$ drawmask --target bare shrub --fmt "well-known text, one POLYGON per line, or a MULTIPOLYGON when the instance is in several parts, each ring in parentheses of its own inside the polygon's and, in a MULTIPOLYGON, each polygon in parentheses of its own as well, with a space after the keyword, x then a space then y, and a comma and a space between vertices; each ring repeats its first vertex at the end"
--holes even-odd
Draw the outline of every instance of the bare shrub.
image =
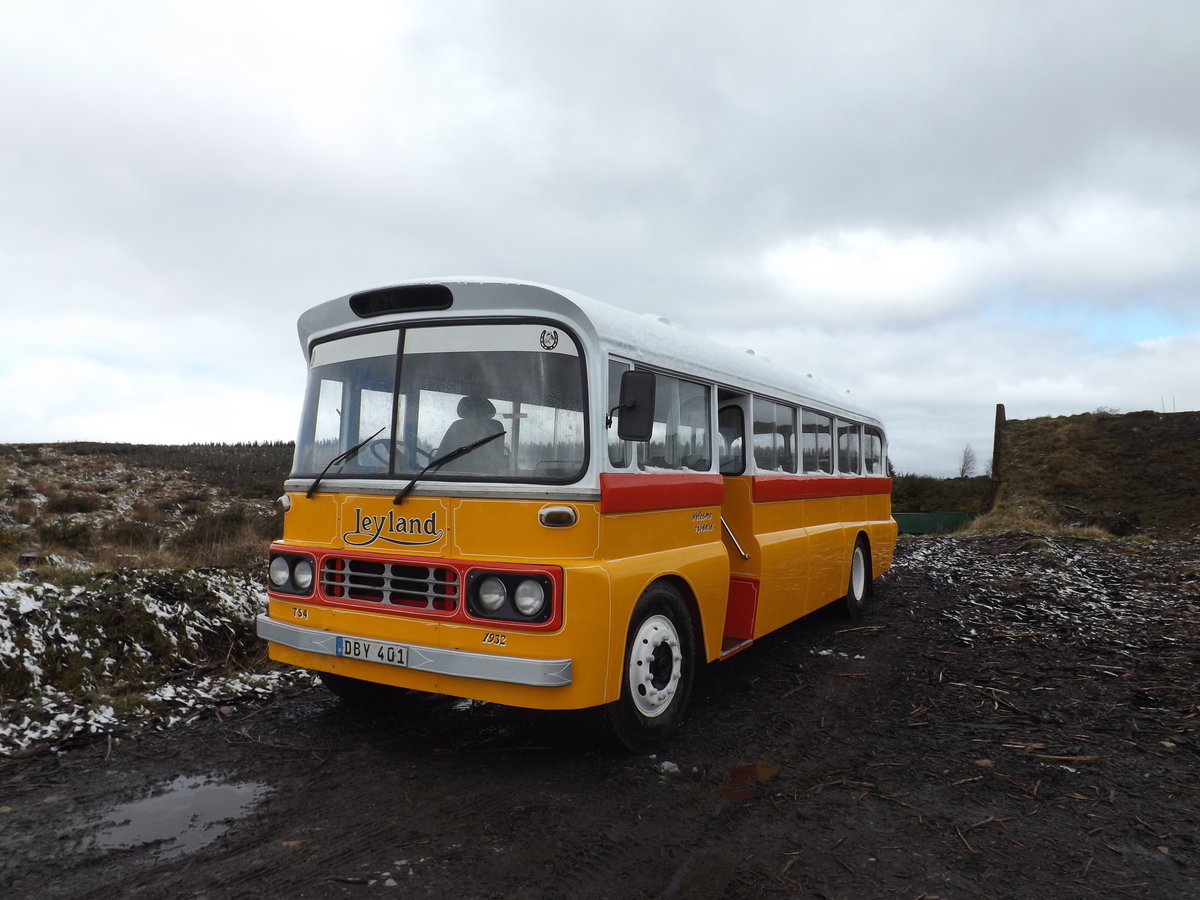
POLYGON ((131 511, 131 517, 134 521, 145 524, 156 525, 162 522, 165 518, 164 513, 160 510, 142 500, 138 500, 133 505, 131 511))
POLYGON ((96 535, 92 527, 85 522, 77 522, 65 517, 59 517, 37 525, 36 532, 45 548, 59 548, 78 551, 88 550, 94 544, 96 535))
POLYGON ((93 493, 69 493, 64 495, 60 495, 50 499, 46 505, 46 511, 53 513, 87 513, 96 511, 102 507, 103 501, 101 497, 93 493))
POLYGON ((194 566, 228 566, 251 565, 263 560, 266 544, 280 536, 282 527, 279 515, 266 513, 240 506, 234 506, 222 512, 200 516, 170 542, 169 547, 194 566))
POLYGON ((123 519, 108 524, 103 529, 101 537, 104 543, 118 550, 145 550, 158 548, 161 536, 161 530, 155 526, 136 521, 123 519))
POLYGON ((94 563, 93 570, 103 572, 109 572, 130 569, 146 569, 179 570, 188 568, 189 563, 173 550, 157 547, 146 549, 137 549, 126 547, 105 546, 96 548, 91 555, 94 563))
POLYGON ((25 499, 21 499, 14 505, 13 516, 14 520, 19 524, 28 525, 35 521, 38 516, 39 511, 37 505, 31 500, 25 499))

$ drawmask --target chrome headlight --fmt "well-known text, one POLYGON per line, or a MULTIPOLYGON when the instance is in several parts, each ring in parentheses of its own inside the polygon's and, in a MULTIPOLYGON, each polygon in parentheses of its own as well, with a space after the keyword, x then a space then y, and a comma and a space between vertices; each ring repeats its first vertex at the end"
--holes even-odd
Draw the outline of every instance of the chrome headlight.
POLYGON ((514 606, 522 615, 532 618, 536 617, 543 611, 546 600, 545 590, 539 582, 533 579, 525 579, 518 584, 514 594, 514 606))
POLYGON ((478 588, 478 601, 481 609, 489 613, 495 613, 502 609, 507 598, 507 590, 503 582, 495 576, 490 576, 480 582, 478 588))
POLYGON ((312 587, 314 576, 313 565, 311 561, 305 558, 302 558, 296 561, 292 569, 292 580, 295 587, 301 591, 306 592, 312 587))
POLYGON ((467 580, 468 613, 475 618, 528 625, 538 625, 551 621, 556 614, 556 589, 554 580, 549 574, 537 572, 476 570, 470 573, 467 580))
POLYGON ((270 561, 269 568, 269 579, 272 585, 278 588, 284 588, 288 583, 291 576, 291 568, 287 558, 282 556, 276 556, 270 561))
POLYGON ((308 555, 276 552, 271 555, 268 570, 268 577, 271 589, 285 593, 301 595, 311 594, 315 579, 314 561, 308 555))

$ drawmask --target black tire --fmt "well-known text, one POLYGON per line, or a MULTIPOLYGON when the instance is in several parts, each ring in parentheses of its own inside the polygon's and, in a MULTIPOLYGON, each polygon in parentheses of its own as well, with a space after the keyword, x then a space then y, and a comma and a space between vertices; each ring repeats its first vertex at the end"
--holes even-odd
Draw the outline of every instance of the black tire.
POLYGON ((404 689, 388 685, 365 681, 331 673, 321 672, 320 677, 324 685, 344 703, 357 711, 366 712, 386 712, 396 706, 411 693, 404 689))
POLYGON ((851 558, 849 579, 846 593, 841 600, 842 608, 846 615, 853 620, 861 619, 865 613, 872 589, 871 559, 866 539, 860 535, 856 542, 851 558))
POLYGON ((695 663, 695 645, 691 618, 681 597, 672 587, 659 583, 648 588, 636 605, 630 622, 625 649, 620 698, 606 709, 606 718, 611 736, 622 747, 634 753, 645 752, 659 745, 682 719, 692 687, 695 663))

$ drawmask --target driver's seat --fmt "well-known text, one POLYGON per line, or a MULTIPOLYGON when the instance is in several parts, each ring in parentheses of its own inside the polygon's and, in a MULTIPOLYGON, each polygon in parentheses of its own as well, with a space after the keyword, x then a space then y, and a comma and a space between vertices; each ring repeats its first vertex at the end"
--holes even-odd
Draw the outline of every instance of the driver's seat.
MULTIPOLYGON (((435 458, 440 457, 470 443, 504 431, 502 424, 494 418, 496 410, 493 404, 482 396, 466 395, 459 402, 456 410, 460 418, 449 426, 436 452, 435 458)), ((502 471, 504 459, 503 440, 498 438, 471 452, 440 467, 444 471, 498 474, 502 471)))

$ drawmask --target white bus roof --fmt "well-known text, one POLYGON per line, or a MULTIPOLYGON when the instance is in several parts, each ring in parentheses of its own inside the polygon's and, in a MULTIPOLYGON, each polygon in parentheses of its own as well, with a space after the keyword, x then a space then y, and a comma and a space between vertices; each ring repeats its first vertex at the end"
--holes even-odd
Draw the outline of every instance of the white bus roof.
POLYGON ((818 407, 859 421, 880 424, 877 418, 846 403, 845 399, 812 378, 778 367, 750 351, 740 351, 699 335, 658 316, 634 312, 604 303, 577 293, 537 283, 494 278, 456 277, 408 281, 373 290, 383 291, 416 286, 445 286, 454 297, 451 308, 442 312, 406 311, 359 316, 351 306, 351 298, 372 294, 371 290, 349 294, 307 310, 298 321, 299 340, 307 356, 314 343, 352 328, 434 319, 473 318, 482 315, 512 317, 548 317, 562 319, 580 333, 581 339, 614 356, 744 392, 758 393, 793 403, 818 407))

